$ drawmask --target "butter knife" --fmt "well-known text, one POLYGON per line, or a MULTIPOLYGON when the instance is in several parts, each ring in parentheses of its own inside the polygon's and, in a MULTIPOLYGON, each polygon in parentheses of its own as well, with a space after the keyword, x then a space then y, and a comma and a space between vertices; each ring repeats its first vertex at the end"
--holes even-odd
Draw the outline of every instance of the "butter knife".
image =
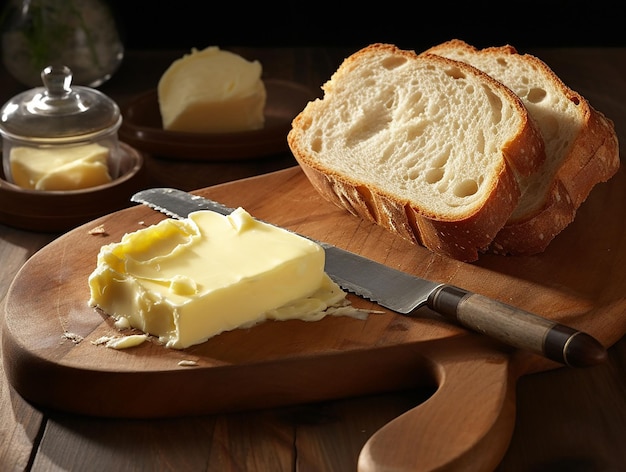
MULTIPOLYGON (((400 314, 413 315, 421 307, 426 306, 448 319, 467 328, 491 337, 510 346, 530 351, 562 364, 573 367, 586 367, 600 364, 606 360, 607 352, 601 343, 589 334, 518 308, 446 283, 438 283, 414 276, 327 243, 315 241, 325 249, 326 257, 325 272, 343 289, 375 302, 384 307, 400 314)), ((233 209, 214 201, 173 188, 153 188, 140 191, 131 197, 132 202, 143 204, 174 218, 186 218, 192 211, 211 210, 224 215, 230 214, 233 209)))

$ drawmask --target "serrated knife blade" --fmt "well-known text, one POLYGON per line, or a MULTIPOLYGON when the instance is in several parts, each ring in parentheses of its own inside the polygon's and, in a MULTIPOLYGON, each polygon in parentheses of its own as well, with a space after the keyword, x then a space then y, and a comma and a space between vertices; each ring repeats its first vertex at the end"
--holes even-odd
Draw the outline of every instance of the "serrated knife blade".
MULTIPOLYGON (((573 367, 586 367, 604 362, 608 356, 606 350, 600 342, 588 334, 521 309, 449 284, 438 283, 414 276, 327 243, 315 241, 325 249, 326 257, 325 272, 343 289, 375 302, 384 307, 401 314, 412 315, 421 307, 426 306, 454 322, 472 330, 489 336, 516 348, 525 349, 557 362, 573 367)), ((173 188, 153 188, 140 191, 131 197, 132 202, 143 204, 174 218, 186 218, 192 211, 211 210, 224 215, 230 214, 234 209, 215 201, 173 188)))

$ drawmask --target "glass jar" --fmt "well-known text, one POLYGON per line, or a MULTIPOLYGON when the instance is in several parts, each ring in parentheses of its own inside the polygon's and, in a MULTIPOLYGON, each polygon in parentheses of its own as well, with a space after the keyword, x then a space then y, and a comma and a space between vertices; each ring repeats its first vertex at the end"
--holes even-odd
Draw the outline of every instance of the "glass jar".
POLYGON ((115 19, 107 2, 103 0, 9 0, 0 18, 2 22, 1 34, 2 60, 8 72, 22 83, 30 87, 34 87, 40 84, 40 71, 48 65, 66 65, 72 69, 75 83, 92 87, 96 87, 108 80, 118 68, 123 59, 124 49, 115 19))
MULTIPOLYGON (((88 183, 76 188, 86 188, 90 180, 95 182, 96 171, 103 175, 102 162, 106 165, 109 181, 118 177, 121 156, 117 133, 122 121, 120 109, 114 101, 99 91, 85 86, 72 86, 72 71, 66 66, 49 66, 40 73, 44 86, 28 90, 17 95, 7 102, 0 111, 0 134, 2 138, 3 169, 6 180, 19 186, 39 190, 48 188, 37 188, 35 184, 24 184, 16 180, 15 169, 32 168, 28 172, 54 174, 53 179, 60 180, 65 178, 82 179, 88 183), (99 161, 91 156, 81 161, 78 168, 67 156, 78 155, 84 150, 93 153, 95 149, 100 153, 97 157, 99 161), (49 168, 59 161, 59 169, 49 168), (63 176, 65 170, 73 175, 63 176), (99 169, 94 168, 94 164, 99 164, 99 169)), ((93 185, 101 184, 102 178, 98 182, 93 185)), ((58 191, 65 188, 53 188, 58 191)))

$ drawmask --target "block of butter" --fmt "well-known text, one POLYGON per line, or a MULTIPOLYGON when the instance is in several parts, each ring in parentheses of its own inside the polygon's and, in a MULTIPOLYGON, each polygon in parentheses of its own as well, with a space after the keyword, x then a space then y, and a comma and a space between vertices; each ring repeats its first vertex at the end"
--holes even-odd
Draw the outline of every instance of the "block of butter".
POLYGON ((22 188, 40 190, 78 190, 104 184, 112 180, 108 170, 107 162, 109 157, 109 149, 96 143, 90 144, 59 148, 33 148, 20 146, 12 148, 10 152, 10 163, 13 182, 22 188))
POLYGON ((303 237, 252 218, 245 210, 239 208, 226 217, 211 211, 196 211, 183 220, 166 219, 155 225, 125 234, 119 242, 104 245, 99 252, 96 268, 89 277, 90 305, 98 308, 117 320, 116 326, 126 325, 158 337, 167 347, 180 349, 201 343, 222 332, 252 325, 268 319, 291 319, 316 320, 324 316, 324 309, 346 302, 346 294, 324 273, 325 253, 321 246, 303 237))
POLYGON ((192 52, 173 62, 160 78, 157 89, 158 100, 164 130, 204 133, 225 133, 251 130, 263 128, 265 121, 264 111, 266 100, 266 88, 261 78, 262 66, 258 61, 248 61, 239 55, 212 46, 200 51, 193 48, 192 52))

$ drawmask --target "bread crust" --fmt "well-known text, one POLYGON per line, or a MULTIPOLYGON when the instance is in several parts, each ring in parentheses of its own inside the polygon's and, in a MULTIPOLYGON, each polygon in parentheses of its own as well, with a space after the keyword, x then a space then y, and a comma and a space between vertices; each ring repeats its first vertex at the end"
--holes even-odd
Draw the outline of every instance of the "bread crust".
POLYGON ((403 201, 373 185, 360 182, 352 177, 326 168, 317 161, 301 135, 312 124, 311 109, 308 105, 292 122, 292 128, 288 135, 288 142, 294 156, 315 189, 327 200, 356 216, 371 221, 416 244, 422 245, 434 252, 466 262, 476 261, 480 253, 488 248, 497 233, 507 221, 519 198, 518 178, 520 174, 529 175, 542 165, 545 155, 541 136, 519 98, 499 82, 474 67, 438 56, 418 56, 412 51, 401 50, 392 45, 376 43, 363 49, 346 58, 338 70, 323 87, 326 94, 336 86, 337 74, 344 73, 363 55, 375 53, 389 54, 412 60, 427 61, 437 67, 457 67, 466 74, 477 76, 485 85, 499 90, 508 98, 521 118, 521 125, 509 141, 502 146, 502 159, 492 186, 480 207, 460 218, 430 213, 417 202, 403 201))
POLYGON ((423 245, 432 251, 461 261, 470 262, 477 260, 480 253, 489 246, 498 230, 514 208, 519 195, 519 191, 516 180, 511 170, 504 165, 489 198, 480 210, 462 219, 454 220, 439 219, 436 215, 430 215, 422 209, 407 202, 401 202, 379 190, 359 183, 346 176, 330 172, 299 159, 300 166, 315 189, 328 201, 356 216, 377 224, 415 244, 423 245))
POLYGON ((536 71, 537 85, 548 83, 565 99, 575 104, 580 126, 567 151, 561 156, 547 156, 547 165, 555 165, 554 172, 543 187, 544 193, 539 195, 530 210, 518 208, 496 236, 489 250, 493 253, 515 255, 530 255, 543 252, 554 238, 574 220, 576 212, 596 184, 607 181, 616 173, 619 167, 619 147, 613 123, 590 105, 586 99, 566 85, 545 62, 530 54, 521 54, 511 45, 498 46, 479 49, 458 39, 452 39, 428 49, 425 53, 448 55, 452 51, 472 57, 491 57, 506 61, 509 57, 524 62, 536 71), (561 160, 552 164, 550 160, 561 160))
POLYGON ((614 131, 613 122, 593 108, 589 107, 589 118, 582 131, 579 135, 566 162, 561 166, 551 184, 549 193, 542 206, 538 211, 519 219, 509 221, 498 233, 488 250, 494 254, 521 256, 538 254, 546 250, 551 241, 573 221, 578 210, 596 185, 607 181, 616 174, 620 166, 618 139, 614 131))

